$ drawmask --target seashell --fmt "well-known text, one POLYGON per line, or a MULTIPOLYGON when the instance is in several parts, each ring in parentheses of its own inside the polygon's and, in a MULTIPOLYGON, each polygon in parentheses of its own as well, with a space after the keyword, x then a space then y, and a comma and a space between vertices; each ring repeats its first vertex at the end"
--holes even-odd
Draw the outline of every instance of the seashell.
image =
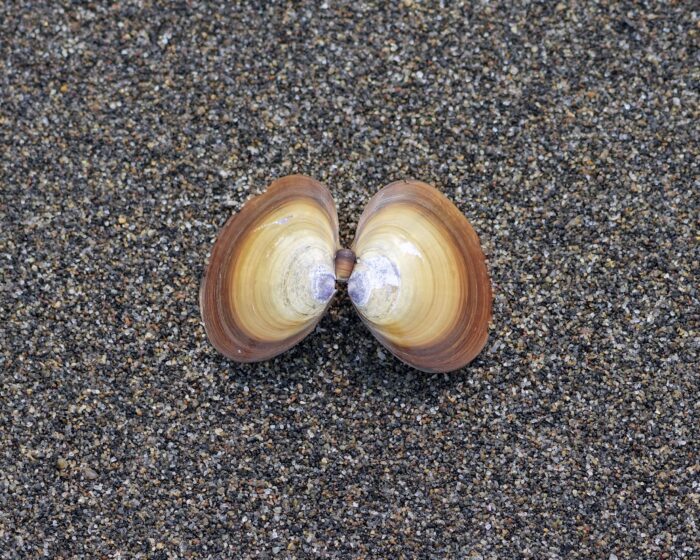
POLYGON ((401 360, 418 369, 428 372, 444 372, 458 369, 474 359, 486 343, 491 315, 492 293, 484 257, 477 234, 457 207, 436 189, 419 181, 399 181, 384 187, 371 199, 360 218, 352 249, 358 259, 348 282, 348 293, 364 322, 381 343, 401 360))
POLYGON ((200 291, 200 306, 205 329, 214 347, 228 357, 241 362, 265 360, 284 352, 311 332, 324 313, 334 295, 336 281, 348 283, 348 295, 365 323, 382 344, 405 363, 426 372, 447 372, 470 363, 486 343, 492 303, 491 286, 478 237, 462 213, 435 188, 417 181, 400 181, 384 187, 371 200, 361 216, 352 249, 339 248, 338 217, 328 188, 307 176, 295 175, 274 181, 265 193, 251 200, 224 225, 214 245, 200 291))
POLYGON ((207 335, 216 349, 227 357, 243 362, 267 360, 287 350, 310 333, 323 315, 335 292, 335 255, 339 247, 337 215, 331 194, 324 185, 308 177, 298 175, 284 177, 273 182, 265 193, 247 202, 240 212, 231 217, 220 232, 212 250, 210 261, 200 288, 200 307, 207 335))

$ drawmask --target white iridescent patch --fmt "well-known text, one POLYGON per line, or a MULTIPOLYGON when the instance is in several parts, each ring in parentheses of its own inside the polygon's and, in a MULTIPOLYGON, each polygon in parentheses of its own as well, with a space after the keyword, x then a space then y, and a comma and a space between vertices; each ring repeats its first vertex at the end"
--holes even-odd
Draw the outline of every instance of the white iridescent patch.
POLYGON ((380 254, 374 254, 358 260, 348 281, 348 292, 352 301, 364 314, 369 320, 377 320, 387 316, 397 299, 400 286, 400 276, 397 266, 387 257, 380 254))

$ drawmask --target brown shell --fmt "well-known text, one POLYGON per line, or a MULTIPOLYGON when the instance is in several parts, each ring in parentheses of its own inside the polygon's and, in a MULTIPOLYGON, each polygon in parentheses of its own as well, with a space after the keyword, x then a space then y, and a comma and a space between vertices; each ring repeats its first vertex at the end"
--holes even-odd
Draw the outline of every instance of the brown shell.
POLYGON ((420 181, 399 181, 382 188, 371 200, 361 216, 352 248, 358 259, 348 285, 349 293, 363 320, 380 342, 399 358, 417 369, 428 372, 446 372, 461 368, 475 358, 487 341, 492 305, 491 285, 484 257, 477 234, 459 209, 436 189, 420 181))
POLYGON ((334 255, 339 248, 337 215, 331 194, 324 185, 306 176, 295 175, 281 178, 273 182, 265 193, 248 201, 240 211, 229 219, 218 235, 200 289, 200 308, 207 336, 218 351, 235 361, 246 362, 266 360, 283 352, 296 344, 311 332, 322 316, 334 292, 334 255), (324 285, 320 288, 307 285, 309 281, 307 272, 318 267, 324 285), (323 297, 316 297, 317 292, 323 292, 323 297), (300 270, 300 262, 307 267, 300 270))

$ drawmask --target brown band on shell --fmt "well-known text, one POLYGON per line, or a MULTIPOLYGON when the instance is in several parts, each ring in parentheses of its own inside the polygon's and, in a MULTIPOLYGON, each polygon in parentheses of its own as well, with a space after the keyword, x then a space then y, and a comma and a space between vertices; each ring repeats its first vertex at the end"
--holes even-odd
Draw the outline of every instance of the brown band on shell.
POLYGON ((335 260, 335 268, 336 280, 340 282, 346 282, 350 276, 354 267, 356 260, 355 254, 351 249, 343 248, 336 253, 335 260))

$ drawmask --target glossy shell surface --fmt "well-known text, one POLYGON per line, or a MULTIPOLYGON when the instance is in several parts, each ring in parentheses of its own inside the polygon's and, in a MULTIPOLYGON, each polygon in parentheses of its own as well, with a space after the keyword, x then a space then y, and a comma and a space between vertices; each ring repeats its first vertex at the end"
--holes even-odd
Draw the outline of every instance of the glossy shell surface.
POLYGON ((200 290, 200 309, 207 334, 212 344, 223 354, 237 361, 248 362, 268 359, 289 349, 312 331, 327 307, 335 291, 335 253, 339 248, 337 215, 331 195, 324 185, 308 177, 297 175, 280 178, 272 183, 265 193, 248 201, 240 211, 229 219, 217 237, 200 290))
POLYGON ((348 283, 348 292, 363 320, 380 342, 399 358, 415 368, 429 372, 445 372, 460 368, 474 359, 486 343, 492 307, 492 292, 484 257, 477 234, 459 209, 435 188, 419 181, 399 181, 386 186, 373 197, 361 216, 353 246, 357 261, 348 283))

